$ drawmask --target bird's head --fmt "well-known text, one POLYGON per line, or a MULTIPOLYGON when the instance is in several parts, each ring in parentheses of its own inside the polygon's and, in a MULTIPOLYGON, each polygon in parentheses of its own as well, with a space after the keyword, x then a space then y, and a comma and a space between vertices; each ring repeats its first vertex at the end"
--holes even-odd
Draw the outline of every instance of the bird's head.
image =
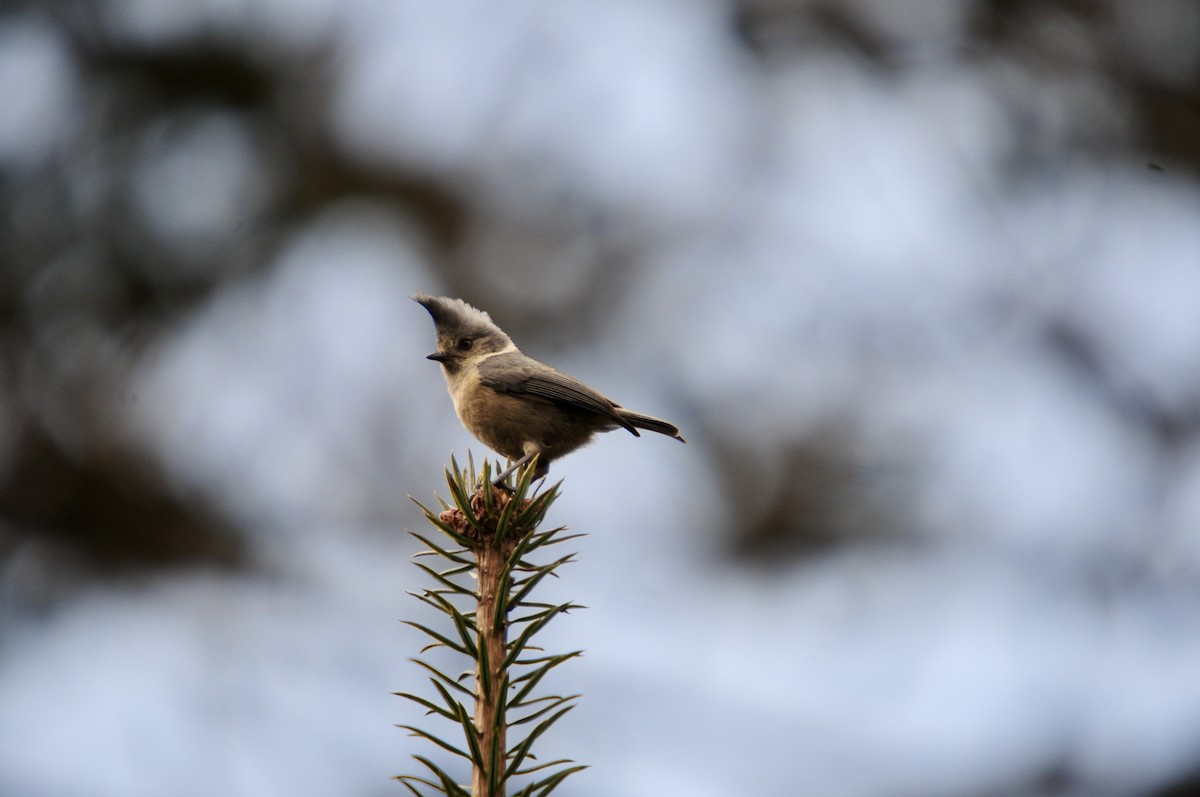
POLYGON ((515 347, 510 338, 492 321, 487 313, 472 306, 460 299, 418 294, 410 297, 428 311, 434 322, 436 331, 437 349, 426 358, 439 362, 447 372, 453 374, 469 363, 481 359, 487 355, 515 347))

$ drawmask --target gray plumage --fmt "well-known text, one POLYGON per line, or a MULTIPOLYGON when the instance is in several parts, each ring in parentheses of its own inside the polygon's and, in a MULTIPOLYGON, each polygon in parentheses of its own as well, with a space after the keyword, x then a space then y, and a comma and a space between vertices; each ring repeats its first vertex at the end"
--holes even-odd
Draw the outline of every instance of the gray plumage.
POLYGON ((641 428, 684 441, 676 426, 664 420, 628 410, 585 384, 520 352, 510 338, 482 311, 458 299, 420 294, 411 297, 429 311, 436 327, 437 351, 427 357, 441 364, 458 417, 465 427, 484 444, 509 459, 510 467, 498 478, 498 482, 538 454, 537 477, 544 476, 552 461, 588 443, 595 434, 623 427, 637 437, 641 428))

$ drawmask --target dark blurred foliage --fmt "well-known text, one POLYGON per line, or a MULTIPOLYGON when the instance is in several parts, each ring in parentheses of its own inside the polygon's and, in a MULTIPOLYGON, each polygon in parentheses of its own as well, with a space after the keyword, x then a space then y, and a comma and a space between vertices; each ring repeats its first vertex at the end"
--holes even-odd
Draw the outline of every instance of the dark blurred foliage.
POLYGON ((291 225, 342 197, 380 196, 403 210, 439 250, 452 248, 462 226, 463 205, 442 188, 418 177, 368 169, 348 161, 317 130, 311 106, 321 91, 319 58, 295 60, 216 39, 160 49, 125 44, 103 34, 103 4, 65 2, 26 4, 25 10, 53 22, 66 37, 82 70, 76 131, 70 148, 3 174, 0 183, 0 325, 0 381, 4 382, 3 413, 7 439, 0 468, 0 532, 4 557, 32 567, 21 552, 61 562, 83 562, 104 572, 210 563, 228 566, 247 562, 241 535, 201 500, 172 488, 156 466, 116 422, 112 404, 138 401, 127 382, 129 366, 187 313, 225 286, 261 270, 291 225), (183 136, 198 119, 216 114, 231 118, 270 163, 268 200, 255 216, 218 236, 181 243, 157 231, 133 196, 132 178, 153 140, 183 136))
MULTIPOLYGON (((1132 143, 1125 135, 1106 135, 1104 130, 1091 130, 1098 138, 1085 138, 1073 143, 1090 148, 1097 158, 1126 153, 1131 144, 1143 151, 1148 168, 1184 170, 1200 175, 1200 74, 1182 82, 1165 77, 1134 56, 1127 31, 1115 12, 1121 4, 1088 0, 980 0, 969 4, 967 35, 951 53, 931 52, 918 38, 896 35, 858 4, 833 2, 794 3, 787 0, 743 0, 738 6, 737 27, 750 49, 764 59, 788 58, 815 48, 832 48, 849 52, 883 72, 899 73, 921 65, 924 60, 948 58, 968 63, 990 60, 1008 61, 1048 82, 1083 72, 1092 80, 1111 86, 1131 109, 1137 135, 1132 143), (1068 47, 1074 36, 1087 42, 1089 47, 1068 47)), ((1026 167, 1044 166, 1033 159, 1026 167)))
MULTIPOLYGON (((1078 0, 983 0, 970 4, 965 38, 949 53, 921 39, 919 33, 898 34, 859 4, 834 2, 793 3, 786 0, 744 0, 738 4, 736 26, 750 50, 766 61, 791 59, 815 49, 834 49, 872 66, 882 74, 902 74, 928 63, 1005 64, 1048 85, 1087 76, 1080 84, 1101 86, 1126 113, 1131 129, 1096 126, 1086 114, 1074 119, 1074 136, 1055 140, 1054 150, 1040 149, 1039 120, 1030 117, 1019 151, 1022 158, 1010 164, 1010 179, 1060 168, 1056 160, 1084 156, 1100 161, 1132 157, 1143 159, 1149 171, 1200 175, 1200 72, 1185 80, 1169 79, 1135 56, 1118 11, 1120 4, 1078 0)), ((822 433, 785 456, 786 483, 770 489, 765 507, 751 498, 776 481, 754 466, 754 450, 725 450, 719 460, 728 465, 725 482, 742 517, 755 518, 750 526, 735 531, 733 551, 774 562, 782 551, 820 550, 847 540, 907 540, 894 503, 880 507, 875 487, 881 478, 889 483, 888 498, 903 501, 903 463, 857 463, 850 438, 822 433)), ((1110 372, 1090 339, 1057 321, 1044 330, 1049 347, 1126 415, 1149 427, 1168 451, 1195 440, 1200 428, 1200 408, 1172 409, 1122 383, 1119 374, 1110 372)), ((893 15, 914 11, 911 4, 897 3, 893 15)), ((1015 114, 1024 100, 1013 95, 1015 114)))
POLYGON ((1152 797, 1197 797, 1200 793, 1200 773, 1197 773, 1165 788, 1152 797))
MULTIPOLYGON (((495 219, 462 183, 354 161, 329 142, 319 112, 328 91, 324 50, 297 51, 220 36, 149 48, 106 34, 104 3, 62 2, 9 4, 6 14, 22 11, 51 22, 66 38, 81 70, 71 146, 4 170, 0 185, 0 380, 3 384, 0 510, 6 558, 38 539, 55 539, 54 557, 65 551, 102 569, 244 561, 237 534, 197 501, 171 488, 108 413, 112 403, 133 399, 125 383, 130 363, 184 315, 223 286, 259 271, 292 226, 340 198, 370 196, 392 204, 415 223, 450 291, 471 299, 481 257, 464 249, 469 225, 499 225, 502 235, 543 239, 547 247, 575 232, 495 219), (172 238, 139 206, 131 180, 148 148, 169 144, 213 115, 229 121, 265 166, 258 202, 236 226, 172 238)), ((1200 74, 1183 84, 1167 81, 1130 56, 1111 4, 1076 1, 991 0, 971 3, 968 36, 953 53, 929 56, 917 41, 878 25, 867 4, 746 0, 736 5, 734 22, 749 52, 768 62, 818 47, 846 50, 884 73, 906 70, 926 57, 1010 62, 1047 80, 1085 70, 1135 111, 1136 141, 1149 168, 1200 173, 1200 74), (1063 48, 1056 27, 1089 41, 1091 48, 1063 48)), ((878 511, 864 512, 853 494, 859 473, 837 440, 820 439, 787 455, 786 483, 769 493, 751 528, 733 530, 736 549, 746 553, 830 546, 880 527, 878 511)), ((490 298, 492 312, 519 337, 553 325, 576 335, 603 320, 605 297, 625 288, 603 268, 572 299, 555 309, 504 306, 505 297, 490 298)), ((754 453, 731 447, 716 456, 731 496, 755 495, 754 453)), ((1126 137, 1081 125, 1077 144, 1101 159, 1129 147, 1126 137)), ((599 261, 619 275, 626 245, 600 237, 599 261)), ((1020 168, 1041 168, 1054 153, 1039 153, 1032 133, 1020 168)), ((1087 343, 1074 343, 1084 361, 1087 343)))

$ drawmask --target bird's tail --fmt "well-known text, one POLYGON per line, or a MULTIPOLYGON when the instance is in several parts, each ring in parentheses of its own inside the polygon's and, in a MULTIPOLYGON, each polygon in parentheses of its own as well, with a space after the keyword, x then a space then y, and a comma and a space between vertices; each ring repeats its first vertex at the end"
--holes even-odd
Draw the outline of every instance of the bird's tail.
POLYGON ((632 426, 672 437, 682 442, 686 442, 675 425, 661 419, 631 411, 620 407, 618 411, 621 417, 632 426))

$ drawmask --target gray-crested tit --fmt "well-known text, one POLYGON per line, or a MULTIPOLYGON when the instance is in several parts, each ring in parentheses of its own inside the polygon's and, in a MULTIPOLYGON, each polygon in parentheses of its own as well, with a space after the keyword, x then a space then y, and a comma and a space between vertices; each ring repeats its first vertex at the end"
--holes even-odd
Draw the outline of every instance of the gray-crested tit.
POLYGON ((441 364, 457 415, 464 426, 480 441, 509 460, 509 466, 495 481, 499 482, 538 455, 535 477, 545 476, 552 461, 588 443, 595 433, 624 428, 637 437, 641 428, 683 440, 676 426, 664 420, 628 410, 581 382, 522 353, 486 313, 458 299, 420 294, 411 297, 430 313, 436 326, 437 351, 426 357, 441 364))

